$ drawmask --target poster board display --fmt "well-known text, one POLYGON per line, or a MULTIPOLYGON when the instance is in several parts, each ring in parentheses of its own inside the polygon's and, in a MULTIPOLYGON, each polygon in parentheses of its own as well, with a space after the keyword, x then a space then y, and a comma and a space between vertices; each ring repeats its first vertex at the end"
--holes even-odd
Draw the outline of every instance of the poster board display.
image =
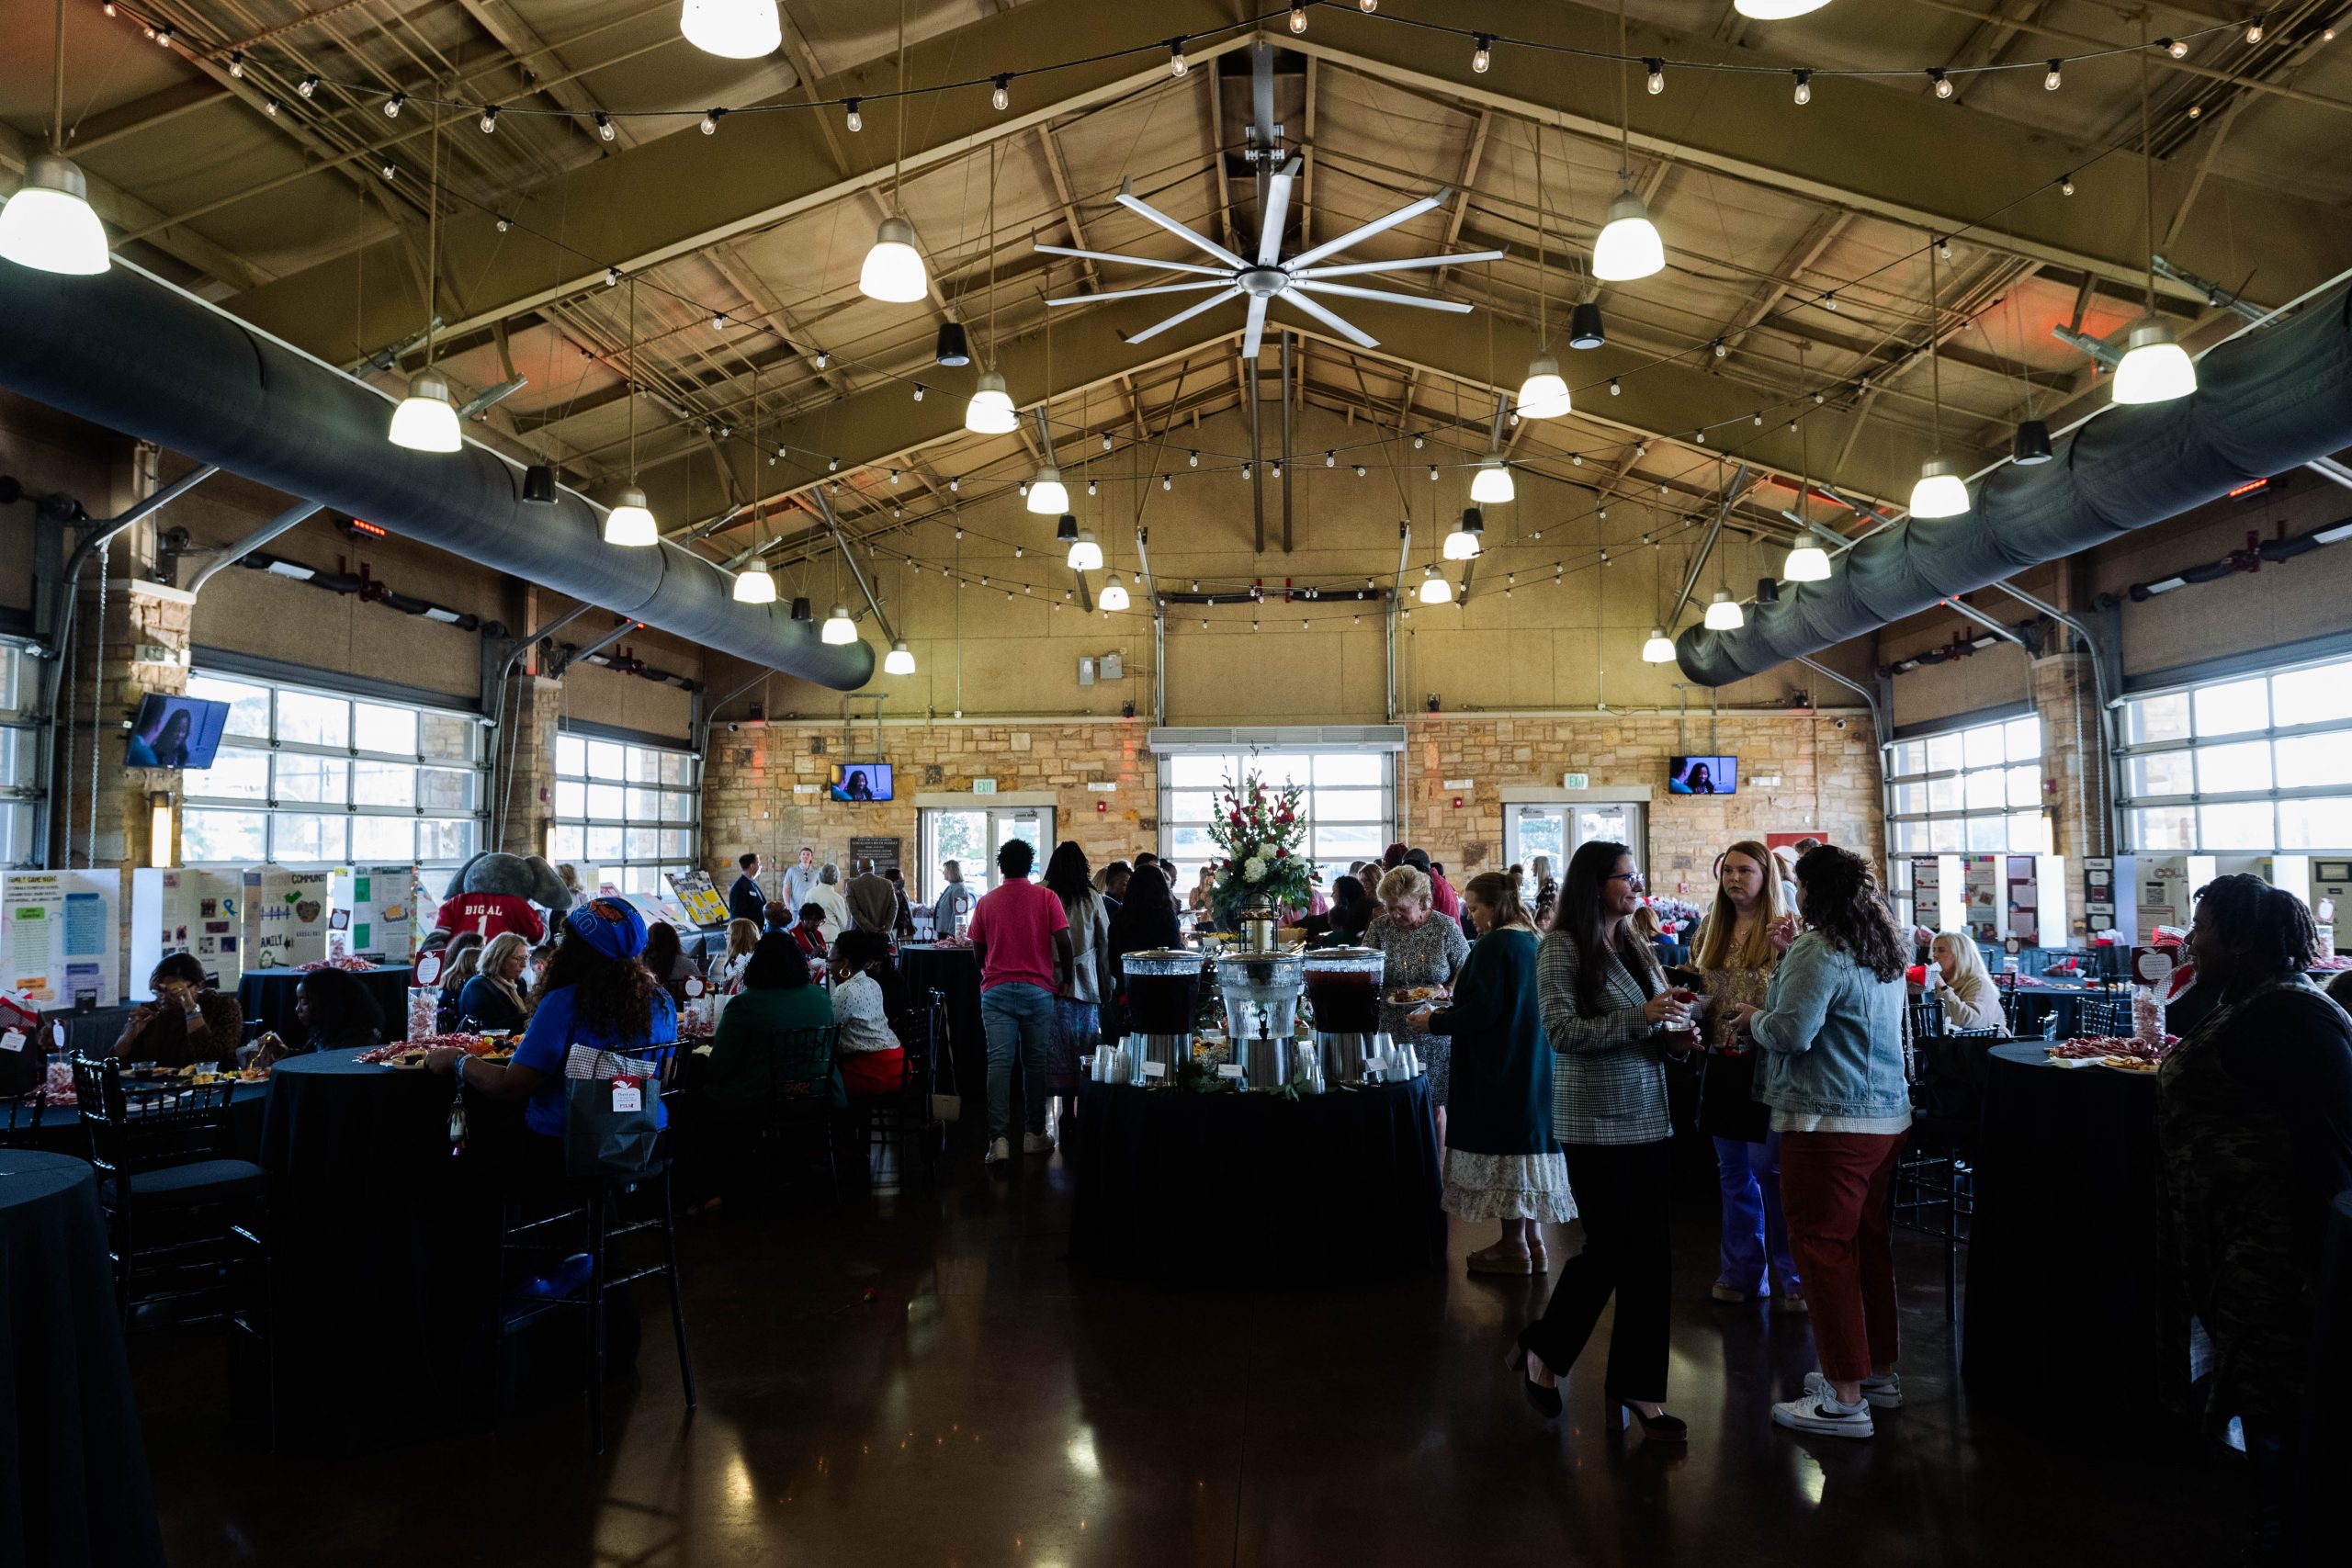
POLYGON ((1967 930, 1978 942, 1997 943, 2002 940, 2002 889, 2000 882, 2003 856, 1981 852, 1962 857, 1962 886, 1965 897, 1964 918, 1967 930))
POLYGON ((121 1001, 119 914, 123 887, 120 870, 8 872, 0 874, 0 928, 5 928, 5 972, 0 972, 0 983, 47 1008, 114 1005, 121 1001))
POLYGON ((2193 916, 2190 870, 2187 856, 2147 856, 2120 857, 2119 869, 2129 866, 2129 906, 2132 921, 2124 931, 2127 945, 2150 945, 2158 926, 2188 928, 2193 916))
POLYGON ((1957 874, 1948 884, 1943 864, 1944 855, 1919 855, 1911 858, 1913 924, 1939 931, 1948 929, 1951 923, 1945 911, 1944 901, 1948 890, 1957 894, 1957 874))
POLYGON ((707 931, 721 929, 729 921, 727 897, 718 890, 708 871, 697 868, 684 874, 667 874, 666 877, 675 901, 698 928, 707 931))
POLYGON ((150 869, 133 870, 129 983, 134 994, 142 991, 148 976, 165 954, 185 952, 198 959, 214 988, 234 993, 243 970, 243 879, 241 874, 196 868, 150 869))
POLYGON ((2007 855, 2004 865, 2006 934, 2026 945, 2041 944, 2040 882, 2037 857, 2030 855, 2007 855))
POLYGON ((244 900, 245 966, 248 970, 292 967, 326 959, 333 873, 325 870, 298 871, 267 864, 247 869, 243 874, 244 900))
POLYGON ((413 863, 379 863, 340 868, 332 873, 328 943, 331 951, 380 964, 407 964, 413 956, 415 945, 418 868, 413 863))
POLYGON ((2086 935, 2093 935, 2114 928, 2116 912, 2115 863, 2113 857, 2086 857, 2083 870, 2084 919, 2086 935))

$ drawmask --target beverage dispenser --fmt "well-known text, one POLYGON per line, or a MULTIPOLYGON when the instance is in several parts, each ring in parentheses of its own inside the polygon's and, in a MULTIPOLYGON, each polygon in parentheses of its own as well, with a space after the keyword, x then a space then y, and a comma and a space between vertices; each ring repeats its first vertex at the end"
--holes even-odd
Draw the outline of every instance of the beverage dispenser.
POLYGON ((1258 1088, 1272 1088, 1287 1081, 1295 1072, 1297 1055, 1296 1010, 1303 983, 1304 955, 1293 952, 1241 950, 1221 954, 1216 961, 1217 979, 1225 1005, 1228 1042, 1233 1060, 1242 1066, 1248 1083, 1258 1088))
POLYGON ((1199 1002, 1204 955, 1198 952, 1177 949, 1133 951, 1121 959, 1126 987, 1125 1081, 1140 1081, 1144 1062, 1160 1062, 1172 1073, 1189 1052, 1199 1002))
POLYGON ((1312 1043, 1327 1083, 1361 1078, 1365 1064, 1385 1053, 1389 1043, 1378 1031, 1381 992, 1385 975, 1385 953, 1374 948, 1338 948, 1312 951, 1304 955, 1304 990, 1312 1013, 1312 1043))

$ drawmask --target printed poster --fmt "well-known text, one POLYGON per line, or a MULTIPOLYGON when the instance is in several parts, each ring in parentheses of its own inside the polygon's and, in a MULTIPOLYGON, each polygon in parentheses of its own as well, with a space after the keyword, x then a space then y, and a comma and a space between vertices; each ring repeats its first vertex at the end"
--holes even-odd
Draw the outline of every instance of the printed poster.
POLYGON ((1962 880, 1965 897, 1965 922, 1970 932, 1979 942, 1995 943, 2000 942, 2001 889, 1998 884, 2000 857, 1989 854, 1973 854, 1962 857, 1962 880))
POLYGON ((2006 874, 2008 934, 2028 945, 2040 945, 2040 919, 2036 857, 2030 855, 2007 856, 2006 874))
POLYGON ((119 980, 121 959, 118 917, 123 882, 119 870, 0 873, 0 926, 5 926, 6 985, 45 1008, 113 1005, 122 999, 119 980))
POLYGON ((132 874, 130 985, 134 995, 140 993, 156 964, 166 953, 185 952, 198 959, 214 987, 234 993, 243 969, 241 909, 243 897, 242 874, 191 868, 157 869, 138 868, 132 874))
POLYGON ((295 871, 266 864, 244 872, 247 968, 255 969, 293 967, 325 960, 332 872, 324 871, 295 871))

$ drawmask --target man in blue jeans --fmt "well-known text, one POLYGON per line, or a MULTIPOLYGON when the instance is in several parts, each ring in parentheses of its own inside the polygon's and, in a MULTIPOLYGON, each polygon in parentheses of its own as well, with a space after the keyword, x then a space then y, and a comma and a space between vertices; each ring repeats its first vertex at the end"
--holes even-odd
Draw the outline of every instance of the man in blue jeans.
POLYGON ((1026 1130, 1023 1149, 1027 1153, 1049 1153, 1055 1145, 1045 1130, 1046 1096, 1041 1092, 1054 1026, 1056 994, 1070 986, 1074 974, 1074 948, 1062 902, 1051 890, 1028 880, 1035 860, 1031 844, 1013 839, 998 852, 1001 885, 979 900, 967 927, 981 972, 981 1017, 988 1047, 989 1164, 1000 1166, 1010 1159, 1011 1088, 1017 1049, 1023 1068, 1026 1130))

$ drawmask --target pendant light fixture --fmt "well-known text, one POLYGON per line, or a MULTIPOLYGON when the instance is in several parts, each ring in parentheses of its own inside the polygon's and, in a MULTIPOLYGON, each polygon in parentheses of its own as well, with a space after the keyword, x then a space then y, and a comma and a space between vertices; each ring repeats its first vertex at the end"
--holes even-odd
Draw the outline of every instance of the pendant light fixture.
POLYGON ((1470 489, 1470 500, 1480 505, 1509 503, 1515 499, 1515 484, 1508 464, 1498 449, 1492 448, 1479 460, 1470 489))
POLYGON ((1825 7, 1831 0, 1734 0, 1734 9, 1739 16, 1758 20, 1782 20, 1803 16, 1825 7))
POLYGON ((1548 420, 1565 416, 1571 412, 1571 392, 1560 373, 1559 364, 1545 344, 1548 329, 1548 279, 1545 263, 1545 218, 1541 124, 1532 126, 1537 198, 1535 219, 1538 245, 1539 305, 1537 323, 1538 349, 1515 398, 1518 413, 1525 419, 1548 420))
POLYGON ((811 601, 805 596, 795 596, 790 602, 789 617, 793 622, 805 623, 814 620, 811 601))
POLYGON ((1464 511, 1455 527, 1448 534, 1443 542, 1443 558, 1448 560, 1468 560, 1476 558, 1482 553, 1483 514, 1475 505, 1464 511))
MULTIPOLYGON (((924 299, 930 285, 913 227, 901 212, 894 209, 879 224, 876 240, 863 260, 859 282, 860 291, 869 298, 888 303, 910 303, 924 299)), ((905 5, 901 0, 899 14, 898 46, 899 95, 893 105, 898 130, 892 188, 894 202, 903 188, 903 150, 907 99, 905 96, 905 5)))
POLYGON ((2124 353, 2113 374, 2111 398, 2115 404, 2134 405, 2169 401, 2193 393, 2198 388, 2195 364, 2178 344, 2170 325, 2157 317, 2155 308, 2153 152, 2150 128, 2147 51, 2143 46, 2140 52, 2143 136, 2143 206, 2147 255, 2144 318, 2129 331, 2124 353))
POLYGON ((1080 532, 1069 551, 1067 562, 1072 571, 1083 572, 1100 570, 1103 563, 1102 550, 1092 531, 1080 532))
POLYGON ((1597 349, 1605 345, 1606 340, 1602 313, 1597 300, 1588 300, 1576 306, 1572 313, 1568 343, 1571 349, 1581 351, 1597 349))
POLYGON ((635 323, 636 282, 632 278, 629 288, 628 314, 628 347, 625 397, 628 409, 630 479, 605 517, 603 537, 607 544, 624 547, 650 547, 659 543, 658 525, 637 479, 636 418, 638 397, 634 370, 637 336, 635 323))
POLYGON ((894 641, 883 662, 884 673, 894 676, 905 676, 916 673, 916 663, 908 643, 903 638, 894 641))
POLYGON ((960 367, 970 363, 971 357, 967 329, 959 322, 951 321, 943 323, 938 332, 935 343, 934 360, 937 365, 948 367, 960 367))
POLYGON ((85 179, 78 165, 64 156, 64 4, 59 0, 55 9, 52 150, 28 158, 19 189, 0 206, 0 257, 29 268, 65 276, 94 276, 109 270, 110 259, 102 225, 88 202, 85 179))
MULTIPOLYGON (((1028 487, 1025 508, 1033 514, 1050 515, 1070 512, 1068 491, 1054 458, 1051 431, 1046 413, 1046 402, 1041 402, 1035 412, 1046 462, 1028 487)), ((1046 402, 1051 400, 1053 381, 1051 357, 1051 316, 1048 312, 1045 328, 1046 402)), ((1065 518, 1065 523, 1074 530, 1073 519, 1065 518)))
MULTIPOLYGON (((1019 417, 1001 373, 991 368, 978 375, 975 392, 967 403, 964 423, 969 433, 983 434, 1012 434, 1018 427, 1019 417)), ((988 344, 992 354, 997 343, 993 300, 994 241, 996 205, 997 148, 992 143, 989 152, 989 184, 987 286, 988 344)))
MULTIPOLYGON (((1590 270, 1596 278, 1610 282, 1631 281, 1655 275, 1664 268, 1663 241, 1647 213, 1645 203, 1633 192, 1630 153, 1629 99, 1625 73, 1632 67, 1621 60, 1619 67, 1621 107, 1621 195, 1611 202, 1594 246, 1590 270)), ((1619 53, 1625 54, 1626 24, 1623 0, 1619 0, 1619 53)))
POLYGON ((685 39, 706 53, 728 59, 760 59, 775 51, 782 43, 781 22, 775 0, 684 0, 679 28, 685 39))
POLYGON ((2018 466, 2034 466, 2051 461, 2054 455, 2051 434, 2046 422, 2037 418, 2028 418, 2018 423, 2013 440, 2012 461, 2018 466))
MULTIPOLYGON (((762 554, 764 545, 760 536, 760 515, 755 506, 752 548, 748 559, 738 571, 732 582, 731 596, 735 602, 754 604, 773 604, 779 598, 775 581, 762 554)), ((759 452, 760 409, 758 392, 758 367, 755 361, 752 371, 751 432, 752 452, 759 452)))
POLYGON ((855 626, 845 605, 837 604, 831 607, 820 633, 823 643, 831 646, 843 646, 858 641, 855 626))
POLYGON ((1707 629, 1718 631, 1739 629, 1746 623, 1742 606, 1733 600, 1726 590, 1718 588, 1713 593, 1704 615, 1704 625, 1707 629))
POLYGON ((1655 664, 1669 663, 1675 660, 1674 644, 1667 636, 1662 626, 1654 626, 1642 649, 1641 657, 1644 662, 1655 664))
POLYGON ((411 377, 406 394, 395 408, 387 434, 393 445, 411 450, 444 454, 458 452, 463 446, 459 422, 446 378, 433 367, 434 325, 437 311, 438 160, 440 141, 437 120, 433 134, 427 235, 428 266, 424 367, 411 377))
POLYGON ((1930 243, 1928 252, 1930 283, 1928 348, 1931 369, 1932 412, 1935 456, 1927 462, 1911 492, 1909 509, 1912 518, 1929 520, 1948 518, 1966 513, 1971 506, 1966 486, 1956 467, 1941 455, 1940 424, 1940 383, 1939 343, 1940 336, 1939 290, 1937 265, 1939 246, 1930 243))
POLYGON ((1098 598, 1099 606, 1105 612, 1124 612, 1129 607, 1130 598, 1127 590, 1114 578, 1104 585, 1098 598))
POLYGON ((1424 604, 1444 604, 1453 601, 1453 589, 1450 581, 1437 572, 1434 565, 1425 568, 1425 576, 1419 589, 1419 602, 1424 604))
MULTIPOLYGON (((1782 575, 1789 582, 1826 581, 1831 575, 1831 563, 1827 553, 1806 530, 1810 527, 1809 508, 1809 425, 1801 427, 1801 468, 1795 511, 1800 525, 1800 537, 1785 559, 1782 575)), ((1809 385, 1809 369, 1805 364, 1810 344, 1800 343, 1801 382, 1809 385)))

